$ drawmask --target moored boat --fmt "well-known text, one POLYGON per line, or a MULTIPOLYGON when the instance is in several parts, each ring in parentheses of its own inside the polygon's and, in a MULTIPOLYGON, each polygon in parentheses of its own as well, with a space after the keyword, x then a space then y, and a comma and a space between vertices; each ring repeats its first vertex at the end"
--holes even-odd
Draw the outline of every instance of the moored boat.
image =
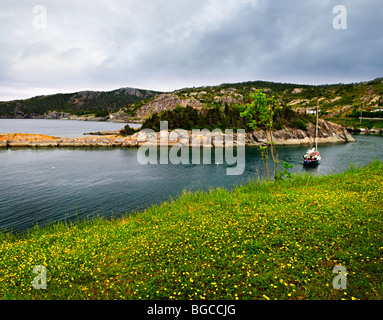
POLYGON ((313 166, 318 165, 321 159, 321 157, 318 151, 314 148, 308 150, 306 154, 303 156, 303 160, 304 160, 303 164, 307 166, 313 166))
POLYGON ((318 110, 319 100, 317 101, 316 118, 316 123, 315 142, 315 148, 313 148, 307 151, 305 155, 303 157, 303 165, 306 166, 315 166, 319 164, 321 159, 320 153, 319 153, 317 145, 318 127, 318 117, 319 117, 318 113, 319 111, 318 110))

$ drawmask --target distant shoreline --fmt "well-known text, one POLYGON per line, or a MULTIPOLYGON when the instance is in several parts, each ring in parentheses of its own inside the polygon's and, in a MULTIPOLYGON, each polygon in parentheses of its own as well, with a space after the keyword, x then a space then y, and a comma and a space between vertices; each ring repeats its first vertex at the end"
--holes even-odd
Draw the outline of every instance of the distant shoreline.
MULTIPOLYGON (((138 132, 132 135, 126 137, 119 135, 114 132, 90 132, 95 136, 76 137, 74 138, 60 137, 38 134, 14 133, 0 133, 0 148, 6 148, 25 147, 29 148, 38 147, 139 147, 145 144, 148 145, 146 141, 137 140, 138 132)), ((149 143, 155 146, 172 146, 177 145, 188 147, 226 147, 225 143, 226 139, 224 132, 218 141, 214 134, 196 133, 188 130, 189 139, 179 139, 178 137, 167 140, 165 144, 160 135, 165 132, 155 132, 149 143)), ((276 146, 293 145, 303 145, 308 146, 314 144, 315 140, 312 134, 298 129, 286 129, 273 132, 273 141, 276 146)), ((244 140, 241 141, 237 140, 237 135, 235 132, 231 140, 233 142, 232 146, 253 146, 268 145, 270 140, 266 132, 260 129, 259 131, 249 132, 245 134, 244 140)), ((318 144, 341 143, 354 142, 355 140, 347 130, 343 129, 323 134, 318 139, 318 144)))
POLYGON ((48 118, 42 117, 26 118, 8 117, 0 116, 0 119, 5 120, 61 120, 82 121, 91 122, 89 121, 96 122, 104 122, 121 123, 130 124, 128 123, 141 124, 145 121, 144 120, 132 119, 122 119, 114 118, 110 119, 110 118, 107 119, 99 117, 92 117, 72 116, 68 117, 48 118))

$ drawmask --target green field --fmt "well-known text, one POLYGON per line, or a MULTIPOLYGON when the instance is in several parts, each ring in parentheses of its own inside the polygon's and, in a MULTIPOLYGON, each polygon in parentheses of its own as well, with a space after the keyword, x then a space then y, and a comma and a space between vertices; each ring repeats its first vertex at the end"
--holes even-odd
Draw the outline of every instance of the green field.
POLYGON ((0 299, 230 299, 383 299, 383 228, 382 224, 383 200, 383 163, 377 160, 364 168, 351 168, 345 173, 320 177, 305 175, 297 176, 292 179, 266 183, 255 181, 230 191, 220 189, 209 192, 185 193, 177 199, 122 218, 85 221, 70 225, 58 223, 42 228, 36 228, 22 235, 0 234, 0 299), (339 264, 347 268, 347 289, 333 289, 333 268, 339 264), (35 276, 32 269, 37 265, 45 265, 47 273, 47 289, 36 289, 31 285, 35 276))

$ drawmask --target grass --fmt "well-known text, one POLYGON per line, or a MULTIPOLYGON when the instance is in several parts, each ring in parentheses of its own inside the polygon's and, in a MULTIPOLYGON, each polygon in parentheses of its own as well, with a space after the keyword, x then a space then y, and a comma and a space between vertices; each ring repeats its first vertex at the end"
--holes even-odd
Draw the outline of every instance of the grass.
POLYGON ((102 219, 86 221, 73 225, 58 223, 42 228, 35 228, 22 235, 4 233, 0 235, 0 298, 7 299, 230 299, 383 299, 383 236, 382 219, 383 193, 382 162, 376 161, 363 168, 351 168, 345 173, 320 177, 304 175, 274 183, 253 182, 230 191, 220 189, 209 192, 185 193, 178 199, 129 216, 112 220, 102 219), (32 288, 33 268, 37 265, 45 265, 47 272, 47 288, 38 290, 32 288), (347 289, 335 290, 331 284, 336 275, 331 271, 338 263, 347 268, 347 289))

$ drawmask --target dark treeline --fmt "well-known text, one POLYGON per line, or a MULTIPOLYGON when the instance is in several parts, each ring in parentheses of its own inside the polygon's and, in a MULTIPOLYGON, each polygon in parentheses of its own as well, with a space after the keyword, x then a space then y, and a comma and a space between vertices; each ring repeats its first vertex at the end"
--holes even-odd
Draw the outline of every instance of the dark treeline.
POLYGON ((361 114, 362 113, 358 110, 354 110, 353 115, 353 117, 358 118, 361 116, 364 118, 383 118, 383 111, 368 112, 364 112, 361 114))
MULTIPOLYGON (((168 126, 169 130, 180 128, 187 130, 198 129, 208 129, 210 130, 219 129, 223 130, 228 129, 244 129, 251 132, 251 128, 246 124, 246 120, 239 115, 243 111, 243 107, 238 105, 221 107, 216 106, 209 108, 195 109, 191 107, 182 108, 177 106, 174 110, 167 110, 163 112, 154 114, 145 121, 142 126, 143 129, 147 128, 156 131, 160 131, 160 121, 168 121, 168 126)), ((289 107, 285 107, 274 110, 273 124, 275 129, 280 130, 285 126, 307 130, 307 123, 312 122, 314 117, 309 115, 299 114, 295 112, 289 107)))

